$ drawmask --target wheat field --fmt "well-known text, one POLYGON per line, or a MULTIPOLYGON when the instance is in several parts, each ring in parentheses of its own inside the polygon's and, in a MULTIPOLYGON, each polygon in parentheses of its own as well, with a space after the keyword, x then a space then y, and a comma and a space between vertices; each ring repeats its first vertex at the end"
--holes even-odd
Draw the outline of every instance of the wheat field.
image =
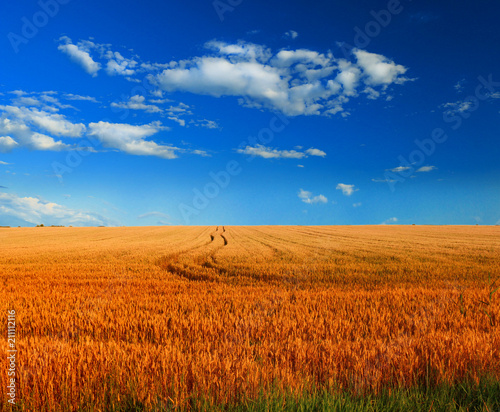
MULTIPOLYGON (((500 227, 465 226, 326 226, 322 227, 292 226, 212 226, 208 227, 33 228, 0 229, 0 272, 2 323, 7 331, 7 310, 16 311, 16 359, 17 410, 36 411, 111 410, 126 399, 135 398, 148 410, 194 409, 193 399, 203 398, 209 404, 229 404, 254 399, 270 388, 299 394, 312 388, 357 394, 376 393, 390 386, 410 387, 479 379, 486 375, 500 378, 500 292, 495 293, 500 281, 500 227)), ((7 373, 1 372, 0 387, 7 387, 7 373)), ((7 356, 1 356, 0 370, 7 370, 7 356)), ((11 410, 2 394, 1 412, 11 410)))

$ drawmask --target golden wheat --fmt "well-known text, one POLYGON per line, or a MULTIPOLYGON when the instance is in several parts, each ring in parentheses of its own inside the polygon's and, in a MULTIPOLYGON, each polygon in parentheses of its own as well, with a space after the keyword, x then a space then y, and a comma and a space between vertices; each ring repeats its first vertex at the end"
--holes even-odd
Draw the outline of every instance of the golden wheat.
MULTIPOLYGON (((203 394, 212 403, 258 397, 259 390, 276 386, 298 392, 311 387, 374 393, 393 383, 409 387, 428 381, 450 383, 487 374, 500 378, 500 304, 494 281, 500 277, 500 230, 496 227, 423 227, 419 226, 335 227, 217 227, 65 228, 1 229, 0 234, 0 260, 1 308, 7 330, 7 309, 16 309, 17 336, 17 399, 26 411, 67 411, 90 403, 97 411, 132 394, 149 406, 164 404, 187 405, 190 396, 203 394)), ((7 387, 7 373, 1 372, 0 387, 7 387)), ((5 355, 0 359, 0 370, 8 369, 5 355)), ((9 410, 5 402, 0 411, 9 410)))

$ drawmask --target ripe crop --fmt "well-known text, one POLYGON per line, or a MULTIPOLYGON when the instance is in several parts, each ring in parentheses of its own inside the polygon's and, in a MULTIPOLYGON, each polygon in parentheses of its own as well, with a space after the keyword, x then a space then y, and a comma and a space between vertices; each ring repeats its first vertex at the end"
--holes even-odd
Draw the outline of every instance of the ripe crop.
MULTIPOLYGON (((147 408, 179 406, 189 408, 196 397, 214 405, 255 399, 262 390, 288 390, 298 395, 313 388, 357 394, 376 393, 390 386, 410 387, 475 380, 487 375, 500 379, 500 292, 496 292, 500 279, 500 231, 495 227, 368 226, 364 227, 228 227, 59 228, 1 229, 0 234, 0 262, 1 308, 7 330, 7 309, 16 310, 18 410, 62 411, 79 409, 107 410, 127 399, 137 399, 147 408)), ((7 370, 7 356, 1 356, 0 370, 7 370)), ((7 387, 7 373, 1 373, 0 387, 7 387)), ((10 408, 2 401, 1 412, 10 408)))

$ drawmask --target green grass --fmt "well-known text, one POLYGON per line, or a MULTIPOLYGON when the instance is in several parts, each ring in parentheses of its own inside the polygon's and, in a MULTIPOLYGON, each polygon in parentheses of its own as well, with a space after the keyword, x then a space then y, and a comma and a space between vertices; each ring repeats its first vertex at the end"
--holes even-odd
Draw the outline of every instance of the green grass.
MULTIPOLYGON (((209 397, 201 395, 193 395, 186 406, 177 408, 157 398, 156 406, 147 409, 134 392, 127 397, 122 396, 120 402, 111 394, 107 399, 108 405, 103 411, 110 412, 137 412, 156 411, 160 412, 175 411, 233 411, 248 412, 267 411, 271 412, 292 411, 311 411, 398 412, 441 411, 445 412, 464 411, 481 411, 496 412, 500 411, 500 381, 492 379, 484 379, 478 384, 466 382, 452 386, 441 386, 407 389, 397 388, 387 390, 378 395, 355 396, 344 392, 322 391, 309 391, 299 396, 274 390, 262 391, 257 399, 244 399, 235 403, 225 404, 213 404, 209 397)), ((77 411, 84 412, 95 412, 96 408, 84 401, 77 411)), ((29 410, 20 403, 10 410, 14 411, 29 410)), ((63 407, 57 409, 61 411, 67 410, 63 407)))

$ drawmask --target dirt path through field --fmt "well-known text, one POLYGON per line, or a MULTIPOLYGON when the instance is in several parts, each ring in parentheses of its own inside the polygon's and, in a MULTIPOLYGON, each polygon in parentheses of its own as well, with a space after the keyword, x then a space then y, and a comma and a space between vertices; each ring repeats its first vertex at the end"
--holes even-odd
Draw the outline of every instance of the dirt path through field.
POLYGON ((191 280, 217 280, 221 274, 227 273, 224 269, 217 266, 215 256, 220 249, 228 245, 228 240, 224 226, 216 226, 205 243, 182 251, 169 254, 159 259, 157 263, 159 266, 168 271, 191 280))

